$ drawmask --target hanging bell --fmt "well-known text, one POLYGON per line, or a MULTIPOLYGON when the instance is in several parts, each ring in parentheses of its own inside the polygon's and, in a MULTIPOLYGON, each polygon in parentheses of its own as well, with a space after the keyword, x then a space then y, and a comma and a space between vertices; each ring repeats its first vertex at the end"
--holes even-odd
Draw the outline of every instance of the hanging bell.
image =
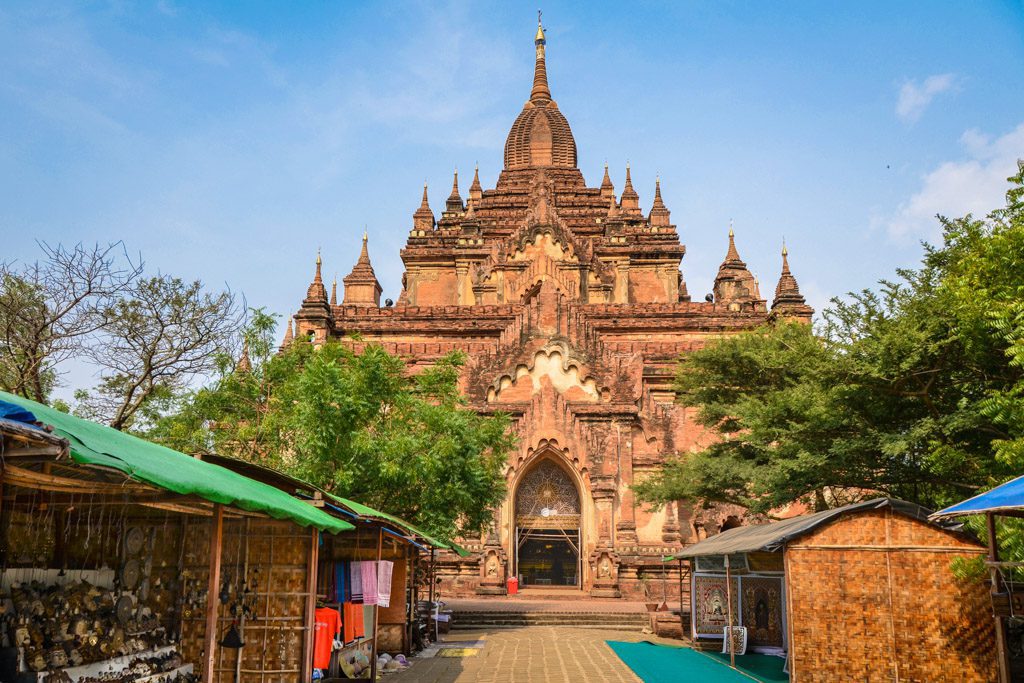
POLYGON ((245 643, 242 639, 237 627, 236 623, 232 623, 228 630, 225 634, 220 643, 221 647, 238 649, 243 647, 245 643))

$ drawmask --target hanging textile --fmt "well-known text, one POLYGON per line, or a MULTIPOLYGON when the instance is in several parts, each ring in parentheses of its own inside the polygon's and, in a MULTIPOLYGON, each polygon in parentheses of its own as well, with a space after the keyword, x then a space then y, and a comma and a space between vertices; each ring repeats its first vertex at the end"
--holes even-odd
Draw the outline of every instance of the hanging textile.
POLYGON ((353 624, 355 636, 357 639, 366 637, 365 622, 364 618, 365 612, 362 605, 353 605, 353 624))
POLYGON ((363 600, 364 604, 373 605, 378 604, 378 593, 376 563, 373 561, 363 561, 361 569, 363 600))
POLYGON ((350 602, 346 602, 342 604, 343 618, 343 643, 347 645, 356 639, 356 614, 361 612, 361 607, 357 606, 350 602))
POLYGON ((362 578, 362 571, 363 563, 358 561, 354 561, 350 563, 351 601, 360 605, 364 602, 364 598, 362 578))
POLYGON ((347 602, 351 600, 351 592, 349 580, 349 563, 344 561, 335 563, 334 570, 334 585, 333 587, 335 596, 333 601, 341 603, 347 602))
POLYGON ((393 567, 393 562, 381 560, 378 564, 378 579, 377 583, 378 599, 378 604, 382 607, 389 607, 390 601, 393 567))

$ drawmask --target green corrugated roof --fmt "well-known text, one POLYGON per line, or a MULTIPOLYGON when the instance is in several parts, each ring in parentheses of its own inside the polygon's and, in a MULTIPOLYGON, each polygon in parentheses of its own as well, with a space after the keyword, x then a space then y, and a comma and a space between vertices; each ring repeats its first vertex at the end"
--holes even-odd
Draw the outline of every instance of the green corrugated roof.
POLYGON ((450 549, 463 557, 470 556, 469 552, 453 542, 440 540, 432 537, 418 528, 398 517, 382 512, 360 503, 336 496, 332 494, 324 493, 330 498, 346 507, 352 512, 362 517, 383 519, 391 522, 411 534, 420 537, 435 547, 450 549))
POLYGON ((275 519, 287 519, 299 525, 335 533, 352 530, 354 526, 293 497, 278 489, 214 464, 205 462, 174 450, 81 418, 60 412, 42 404, 0 391, 0 399, 22 406, 35 414, 38 420, 54 426, 54 433, 69 439, 72 459, 81 464, 107 467, 121 472, 133 479, 182 495, 195 495, 206 500, 253 512, 264 513, 275 519))

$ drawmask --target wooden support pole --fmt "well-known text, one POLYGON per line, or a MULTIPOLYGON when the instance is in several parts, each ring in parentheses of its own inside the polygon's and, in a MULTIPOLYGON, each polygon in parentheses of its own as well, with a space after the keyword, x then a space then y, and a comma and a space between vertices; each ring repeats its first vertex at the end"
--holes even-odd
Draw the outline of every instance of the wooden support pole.
MULTIPOLYGON (((374 605, 373 628, 373 637, 370 681, 377 681, 377 675, 378 641, 379 614, 380 605, 374 605)), ((377 563, 381 562, 382 552, 383 529, 379 526, 378 533, 378 539, 376 559, 377 563)), ((373 569, 376 571, 376 564, 373 569)))
POLYGON ((406 544, 405 553, 406 577, 405 585, 402 587, 405 601, 405 607, 406 623, 403 633, 403 654, 411 655, 412 633, 414 617, 415 597, 413 593, 414 587, 414 579, 413 546, 410 544, 406 544))
POLYGON ((213 683, 218 631, 219 586, 221 569, 223 526, 223 508, 222 504, 215 504, 211 523, 209 557, 209 570, 206 612, 206 628, 204 636, 204 659, 202 665, 202 683, 213 683))
POLYGON ((684 586, 683 563, 683 559, 678 557, 679 587, 679 593, 680 603, 679 612, 681 628, 681 637, 685 639, 687 630, 686 627, 684 615, 684 601, 683 596, 684 586))
POLYGON ((735 669, 735 662, 734 641, 732 632, 733 626, 732 592, 731 587, 731 574, 729 556, 725 554, 725 564, 727 584, 727 614, 728 624, 725 635, 727 647, 730 655, 730 666, 735 669))
POLYGON ((303 637, 303 656, 301 668, 301 678, 303 682, 312 680, 313 667, 315 627, 316 593, 318 582, 317 572, 318 573, 319 532, 316 528, 312 529, 310 548, 308 556, 308 565, 306 589, 307 590, 305 610, 305 629, 303 637))
MULTIPOLYGON (((995 619, 996 640, 998 664, 998 683, 1010 683, 1010 673, 1007 640, 1006 621, 1000 616, 996 614, 995 619)), ((988 541, 988 560, 993 563, 999 560, 998 544, 996 536, 995 516, 994 512, 987 512, 986 518, 988 541)), ((990 575, 993 593, 1002 593, 1001 580, 998 567, 990 565, 990 575)))

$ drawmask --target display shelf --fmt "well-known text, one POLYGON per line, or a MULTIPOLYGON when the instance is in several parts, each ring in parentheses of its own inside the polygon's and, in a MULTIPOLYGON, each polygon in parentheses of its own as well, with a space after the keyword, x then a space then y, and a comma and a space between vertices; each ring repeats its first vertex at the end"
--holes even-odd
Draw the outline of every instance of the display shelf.
MULTIPOLYGON (((102 674, 125 669, 136 658, 160 656, 175 651, 176 645, 168 645, 155 648, 92 663, 64 669, 74 683, 85 677, 98 677, 102 674)), ((43 683, 52 672, 47 670, 37 674, 37 683, 43 683)))
POLYGON ((189 663, 172 670, 158 673, 153 675, 137 679, 132 683, 164 683, 171 680, 181 674, 191 674, 194 669, 193 664, 189 663))

